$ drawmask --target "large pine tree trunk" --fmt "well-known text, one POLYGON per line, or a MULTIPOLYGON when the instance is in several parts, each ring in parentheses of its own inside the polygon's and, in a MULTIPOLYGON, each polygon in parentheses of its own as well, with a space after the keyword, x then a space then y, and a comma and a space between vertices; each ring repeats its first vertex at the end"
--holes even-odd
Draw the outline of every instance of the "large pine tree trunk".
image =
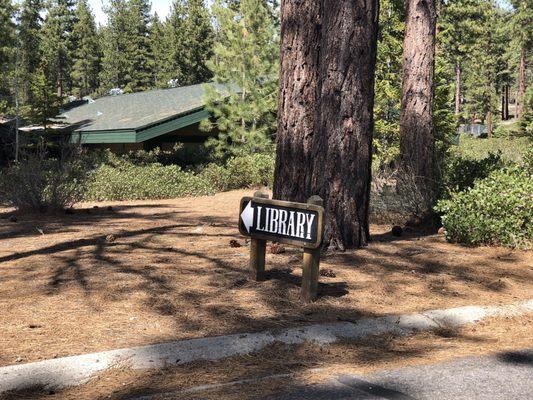
POLYGON ((378 19, 378 7, 377 0, 298 1, 286 0, 282 4, 282 32, 279 125, 277 144, 278 149, 275 182, 275 197, 300 201, 312 194, 318 194, 324 199, 326 214, 325 245, 334 249, 364 246, 369 239, 368 210, 370 187, 371 148, 373 121, 374 75, 378 19))
POLYGON ((276 162, 274 186, 274 198, 303 202, 311 195, 309 186, 311 173, 310 158, 312 139, 316 131, 318 91, 320 24, 320 14, 321 0, 284 0, 281 7, 281 55, 278 109, 278 124, 276 162))
POLYGON ((341 249, 366 245, 369 237, 368 214, 371 172, 371 147, 373 124, 374 82, 378 19, 378 1, 364 0, 338 0, 327 4, 323 11, 322 39, 320 46, 322 50, 320 78, 320 114, 319 125, 313 146, 314 172, 312 182, 312 190, 325 199, 326 218, 325 241, 331 249, 341 249))
POLYGON ((461 83, 462 85, 461 78, 461 67, 459 61, 456 61, 455 72, 455 116, 459 115, 461 111, 461 83))
POLYGON ((522 47, 520 54, 519 80, 518 81, 518 92, 516 117, 519 118, 523 115, 524 109, 524 105, 526 89, 526 66, 525 51, 522 47))
POLYGON ((407 0, 406 21, 403 52, 403 78, 400 123, 400 153, 401 163, 404 173, 413 175, 417 191, 424 197, 421 212, 429 211, 429 207, 434 200, 435 188, 435 177, 434 152, 435 146, 433 117, 435 40, 436 15, 435 0, 407 0))

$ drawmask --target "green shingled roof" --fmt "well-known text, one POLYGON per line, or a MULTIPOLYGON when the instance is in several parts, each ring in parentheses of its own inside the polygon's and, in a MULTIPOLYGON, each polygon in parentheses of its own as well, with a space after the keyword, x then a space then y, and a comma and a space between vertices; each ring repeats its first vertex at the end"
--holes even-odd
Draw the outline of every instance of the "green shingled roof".
MULTIPOLYGON (((97 99, 93 102, 67 111, 59 116, 58 120, 75 127, 74 132, 87 133, 98 131, 121 131, 126 130, 130 131, 143 129, 162 122, 202 110, 205 104, 204 99, 204 85, 195 85, 175 88, 104 97, 97 99)), ((225 90, 225 86, 217 85, 220 90, 225 90)))

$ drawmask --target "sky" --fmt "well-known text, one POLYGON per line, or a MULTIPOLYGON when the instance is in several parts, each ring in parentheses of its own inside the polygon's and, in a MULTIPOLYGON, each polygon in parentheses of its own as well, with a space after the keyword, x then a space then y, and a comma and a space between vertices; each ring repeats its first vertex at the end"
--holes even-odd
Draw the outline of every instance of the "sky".
MULTIPOLYGON (((157 12, 160 19, 164 19, 169 13, 172 2, 172 0, 151 0, 152 6, 152 13, 157 12)), ((102 25, 106 23, 106 17, 102 9, 104 4, 108 4, 108 0, 88 0, 95 15, 96 23, 102 25)))

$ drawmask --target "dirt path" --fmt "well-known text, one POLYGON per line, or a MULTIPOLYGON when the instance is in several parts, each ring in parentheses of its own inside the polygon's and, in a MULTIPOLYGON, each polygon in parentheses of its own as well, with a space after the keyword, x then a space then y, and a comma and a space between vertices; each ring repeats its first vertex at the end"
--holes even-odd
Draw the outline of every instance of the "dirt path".
POLYGON ((531 253, 499 248, 467 248, 446 243, 441 235, 420 236, 413 233, 398 239, 386 233, 390 227, 373 226, 374 242, 366 249, 325 256, 321 265, 336 276, 321 277, 320 298, 315 304, 304 306, 298 301, 299 291, 301 252, 289 247, 284 254, 267 254, 269 281, 259 283, 246 280, 248 248, 237 230, 238 203, 241 197, 253 191, 234 191, 207 197, 154 201, 120 202, 81 205, 72 215, 48 216, 19 215, 17 223, 3 218, 0 223, 0 365, 180 339, 270 329, 283 326, 342 320, 355 320, 362 316, 375 316, 473 304, 481 305, 510 303, 530 298, 533 291, 533 258, 531 253), (243 247, 230 247, 230 240, 237 240, 243 247))

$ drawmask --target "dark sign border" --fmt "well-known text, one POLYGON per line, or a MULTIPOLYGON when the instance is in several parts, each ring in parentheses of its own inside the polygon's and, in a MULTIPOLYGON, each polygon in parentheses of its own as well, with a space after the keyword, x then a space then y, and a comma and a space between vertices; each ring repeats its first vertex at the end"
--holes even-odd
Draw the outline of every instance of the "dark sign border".
POLYGON ((241 199, 238 220, 239 232, 244 236, 251 237, 257 239, 273 241, 303 248, 316 249, 320 247, 322 243, 323 232, 324 228, 324 208, 320 206, 312 204, 291 202, 285 201, 268 199, 256 197, 245 197, 241 199), (294 208, 304 210, 311 210, 317 212, 318 216, 317 225, 317 238, 316 242, 305 242, 300 240, 281 237, 274 234, 269 234, 255 233, 251 234, 247 232, 241 219, 241 214, 243 211, 245 206, 250 200, 257 204, 271 205, 281 207, 294 208))

